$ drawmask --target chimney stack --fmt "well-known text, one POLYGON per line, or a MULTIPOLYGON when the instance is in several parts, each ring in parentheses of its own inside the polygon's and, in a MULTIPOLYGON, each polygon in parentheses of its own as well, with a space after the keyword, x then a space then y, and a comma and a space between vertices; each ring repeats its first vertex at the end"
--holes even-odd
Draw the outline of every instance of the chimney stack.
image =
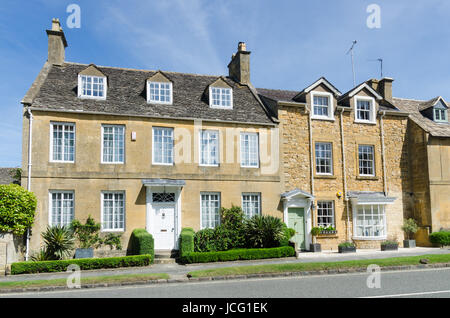
POLYGON ((52 21, 52 30, 46 30, 48 37, 48 62, 52 64, 62 66, 65 60, 65 49, 68 45, 63 31, 60 24, 59 19, 54 18, 52 21))
POLYGON ((385 77, 380 80, 374 79, 367 80, 367 84, 370 86, 376 91, 386 100, 392 102, 392 83, 394 79, 386 77, 385 77))
POLYGON ((233 54, 232 59, 228 66, 229 72, 229 77, 238 82, 242 84, 250 84, 250 53, 252 52, 246 50, 246 46, 245 42, 239 42, 238 46, 238 50, 236 54, 233 54))

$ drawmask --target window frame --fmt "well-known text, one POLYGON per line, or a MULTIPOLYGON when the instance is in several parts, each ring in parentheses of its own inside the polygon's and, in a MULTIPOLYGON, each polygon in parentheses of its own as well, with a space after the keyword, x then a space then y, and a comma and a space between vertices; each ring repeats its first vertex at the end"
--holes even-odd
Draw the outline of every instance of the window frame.
POLYGON ((108 89, 107 81, 107 77, 105 76, 87 75, 79 74, 78 77, 78 97, 84 99, 107 100, 107 87, 108 89), (96 78, 103 79, 103 96, 98 96, 84 95, 83 92, 83 86, 82 77, 91 77, 92 79, 96 78))
POLYGON ((376 175, 375 155, 375 145, 365 144, 359 144, 357 145, 358 153, 357 157, 358 163, 358 176, 365 177, 375 177, 376 175), (360 147, 371 147, 372 151, 372 174, 361 174, 360 149, 360 147))
MULTIPOLYGON (((353 234, 354 238, 362 240, 383 240, 387 238, 388 229, 387 228, 387 222, 386 205, 374 202, 375 203, 371 203, 357 204, 354 208, 353 217, 353 221, 354 227, 353 234), (359 207, 367 207, 367 206, 371 207, 371 216, 373 216, 373 206, 377 206, 379 210, 381 209, 381 215, 379 212, 377 216, 382 215, 383 219, 383 225, 382 223, 384 233, 380 236, 361 236, 357 235, 359 226, 358 223, 359 207)), ((365 226, 364 224, 366 219, 365 217, 363 220, 363 234, 365 229, 370 227, 374 228, 376 225, 365 226)), ((364 211, 364 217, 366 214, 364 211)))
POLYGON ((174 128, 170 127, 165 127, 156 126, 152 127, 152 165, 158 165, 173 166, 174 164, 174 142, 175 144, 174 135, 174 128), (160 163, 155 161, 155 148, 156 150, 155 143, 155 130, 158 130, 156 129, 169 130, 172 132, 172 144, 171 159, 171 163, 160 163))
MULTIPOLYGON (((218 167, 220 164, 220 131, 218 130, 204 129, 199 131, 199 166, 210 167, 218 167), (203 134, 205 133, 214 133, 216 134, 217 146, 216 156, 215 161, 216 159, 216 164, 204 163, 202 163, 203 157, 202 145, 203 139, 203 134)), ((208 144, 208 149, 210 149, 209 142, 208 144)), ((211 154, 209 151, 209 157, 211 157, 210 154, 211 154)))
MULTIPOLYGON (((122 190, 115 191, 103 190, 100 195, 101 207, 101 214, 100 212, 101 218, 100 222, 101 226, 101 232, 125 232, 126 230, 126 191, 122 190), (104 226, 104 194, 122 194, 123 196, 123 226, 122 228, 110 229, 106 229, 104 226)), ((113 205, 113 224, 114 222, 114 209, 115 207, 113 205)))
POLYGON ((335 227, 336 227, 335 218, 335 202, 332 200, 318 200, 317 203, 317 215, 316 213, 317 221, 317 226, 322 226, 325 228, 330 226, 335 227), (331 210, 332 214, 331 216, 325 215, 319 216, 319 204, 321 203, 331 203, 331 210), (322 225, 326 223, 320 223, 319 221, 319 217, 326 218, 331 218, 332 222, 331 223, 327 223, 326 226, 322 225))
MULTIPOLYGON (((75 163, 76 159, 76 125, 75 123, 67 122, 57 122, 51 121, 50 124, 50 133, 49 158, 49 162, 56 163, 75 163), (73 160, 55 160, 53 159, 54 151, 53 153, 54 143, 54 136, 53 138, 54 132, 54 125, 70 126, 73 127, 74 140, 73 151, 73 160)), ((62 144, 63 153, 62 151, 62 158, 64 158, 64 148, 62 144)), ((65 127, 63 130, 63 137, 64 135, 65 127)))
MULTIPOLYGON (((332 142, 320 141, 316 141, 314 144, 314 149, 315 169, 315 174, 319 176, 333 176, 334 174, 334 161, 333 154, 334 156, 333 148, 333 144, 332 142), (317 150, 316 148, 317 144, 322 144, 329 145, 330 147, 330 155, 331 155, 329 159, 331 162, 330 163, 330 171, 329 173, 319 172, 317 170, 318 167, 317 162, 317 150)), ((323 159, 327 159, 329 158, 321 158, 323 159)))
MULTIPOLYGON (((126 127, 125 125, 117 124, 102 124, 101 127, 101 164, 125 164, 126 154, 126 137, 125 139, 126 133, 126 127), (109 162, 104 160, 104 128, 106 127, 122 127, 123 129, 123 161, 113 161, 109 162)), ((114 149, 114 144, 113 146, 113 151, 114 149)), ((114 152, 113 154, 113 159, 114 157, 114 152)))
MULTIPOLYGON (((173 84, 172 82, 168 82, 154 81, 147 80, 147 86, 146 84, 147 90, 147 103, 151 104, 155 104, 172 105, 173 103, 173 84), (163 101, 165 102, 158 100, 160 101, 151 100, 150 88, 150 84, 153 84, 151 83, 160 85, 162 84, 166 85, 167 83, 169 86, 170 93, 169 95, 170 101, 163 101)), ((158 90, 159 92, 158 96, 161 96, 161 88, 160 86, 158 90)))
POLYGON ((433 110, 433 118, 435 122, 440 123, 447 123, 448 121, 448 110, 444 108, 436 107, 434 107, 433 110), (440 113, 440 118, 438 119, 436 115, 436 111, 439 111, 440 113), (444 117, 444 119, 442 119, 441 115, 445 116, 444 117))
MULTIPOLYGON (((61 224, 53 224, 52 218, 53 216, 53 197, 52 199, 53 194, 72 194, 73 210, 72 216, 72 220, 75 219, 75 191, 73 190, 49 190, 49 196, 48 194, 49 199, 48 208, 49 213, 48 214, 48 222, 49 226, 54 226, 58 225, 61 226, 61 224)), ((69 224, 67 225, 70 225, 70 221, 69 224)), ((61 208, 62 210, 62 205, 61 208)))
MULTIPOLYGON (((220 219, 221 199, 221 192, 217 192, 211 191, 213 192, 200 192, 200 229, 205 229, 210 228, 212 227, 206 227, 203 223, 203 205, 202 196, 205 195, 211 196, 212 195, 218 195, 218 210, 219 220, 217 225, 216 223, 216 227, 220 225, 221 224, 220 219)), ((211 201, 209 196, 209 202, 211 201)))
POLYGON ((364 123, 375 124, 376 122, 376 108, 375 99, 372 97, 355 96, 354 100, 354 104, 355 122, 358 123, 364 123), (358 111, 359 113, 358 106, 358 101, 369 101, 370 103, 369 118, 369 120, 362 119, 358 118, 358 111))
POLYGON ((233 109, 233 89, 230 87, 222 87, 210 86, 209 89, 209 104, 210 108, 225 109, 233 109), (230 92, 230 106, 223 106, 222 103, 222 99, 223 93, 222 95, 222 90, 229 90, 230 92), (220 105, 214 105, 213 100, 213 89, 219 89, 220 91, 220 97, 219 102, 220 100, 220 105))
POLYGON ((241 195, 241 202, 242 210, 244 214, 244 216, 250 218, 254 216, 255 215, 262 215, 262 206, 261 193, 243 192, 241 195), (244 208, 244 196, 256 196, 258 200, 258 213, 253 215, 249 217, 246 214, 244 208))
POLYGON ((335 119, 334 114, 334 98, 332 93, 327 92, 315 91, 311 91, 310 95, 311 101, 311 118, 313 119, 328 120, 333 120, 335 119), (328 99, 328 116, 320 115, 316 115, 315 112, 314 96, 323 97, 327 97, 328 99))
MULTIPOLYGON (((245 132, 245 131, 240 133, 240 162, 240 166, 243 168, 249 168, 258 169, 260 166, 260 142, 259 133, 257 132, 245 132), (244 152, 243 151, 243 136, 245 135, 249 135, 256 136, 256 148, 257 146, 256 153, 256 157, 257 155, 256 161, 256 165, 245 165, 243 159, 244 152)), ((250 144, 247 152, 249 157, 248 158, 248 162, 250 162, 250 144)))

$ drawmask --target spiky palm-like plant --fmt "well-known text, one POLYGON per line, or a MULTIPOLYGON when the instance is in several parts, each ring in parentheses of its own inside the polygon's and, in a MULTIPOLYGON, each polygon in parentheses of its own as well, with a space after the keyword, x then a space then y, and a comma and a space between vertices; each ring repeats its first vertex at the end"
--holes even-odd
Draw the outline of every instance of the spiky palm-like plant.
POLYGON ((45 244, 45 249, 49 259, 56 260, 60 260, 69 257, 74 248, 75 240, 73 233, 69 227, 61 226, 53 226, 51 227, 47 227, 46 231, 42 233, 42 237, 45 244))
POLYGON ((283 239, 284 237, 284 230, 285 226, 283 222, 278 218, 271 216, 264 216, 256 215, 251 218, 246 220, 245 227, 245 231, 247 238, 247 242, 250 248, 263 248, 278 247, 283 239))

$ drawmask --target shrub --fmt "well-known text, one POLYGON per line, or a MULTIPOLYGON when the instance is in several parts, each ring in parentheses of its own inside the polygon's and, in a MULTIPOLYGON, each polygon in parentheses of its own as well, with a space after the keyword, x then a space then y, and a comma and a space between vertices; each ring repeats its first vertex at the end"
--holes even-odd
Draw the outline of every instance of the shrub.
POLYGON ((102 244, 102 240, 100 238, 99 233, 101 226, 98 222, 97 224, 94 219, 89 215, 84 225, 78 220, 74 219, 71 223, 71 227, 73 231, 79 242, 80 248, 97 248, 102 244))
POLYGON ((200 253, 196 252, 187 254, 182 257, 181 260, 184 263, 200 263, 213 262, 224 261, 247 260, 263 259, 268 258, 273 258, 290 257, 295 255, 295 251, 293 247, 289 246, 282 247, 262 249, 235 249, 227 251, 211 252, 200 253))
POLYGON ((122 249, 121 238, 121 234, 108 233, 102 241, 102 244, 104 244, 110 247, 111 251, 112 250, 115 248, 116 250, 120 250, 122 249))
POLYGON ((382 246, 389 245, 398 245, 398 242, 396 241, 391 240, 387 240, 382 242, 381 243, 382 246))
POLYGON ((247 241, 248 247, 253 248, 268 248, 280 246, 280 242, 283 240, 284 234, 283 230, 285 225, 280 219, 275 217, 266 215, 262 216, 256 215, 249 219, 245 221, 245 229, 247 237, 247 241))
POLYGON ((195 233, 194 238, 194 251, 197 252, 224 251, 233 248, 233 232, 227 229, 222 225, 220 225, 213 229, 204 229, 199 231, 195 233))
POLYGON ((11 264, 11 274, 15 275, 20 274, 34 273, 51 272, 61 272, 66 271, 68 266, 72 264, 79 265, 81 270, 88 270, 106 268, 113 268, 137 266, 148 266, 151 262, 153 258, 149 255, 139 255, 137 256, 131 256, 107 258, 76 259, 35 262, 18 262, 11 264))
POLYGON ((320 234, 322 230, 320 227, 313 227, 311 230, 311 235, 314 237, 320 234))
POLYGON ((289 246, 289 242, 291 238, 295 235, 295 230, 291 228, 288 228, 285 224, 284 226, 283 232, 284 236, 283 238, 280 242, 280 246, 289 246))
POLYGON ((132 233, 130 239, 130 255, 151 255, 152 263, 154 258, 154 240, 151 234, 150 234, 144 229, 135 229, 132 233))
MULTIPOLYGON (((60 260, 66 258, 70 256, 74 248, 75 239, 72 231, 68 227, 62 226, 48 226, 45 232, 41 233, 45 246, 44 250, 47 257, 44 259, 53 260, 60 260)), ((40 257, 45 257, 41 254, 44 253, 42 250, 40 253, 40 257)))
POLYGON ((244 213, 240 207, 233 205, 230 209, 227 209, 222 207, 220 212, 221 220, 221 224, 228 232, 229 239, 231 240, 231 244, 230 248, 239 248, 244 247, 246 243, 245 228, 244 221, 245 217, 244 213))
POLYGON ((180 256, 186 255, 186 254, 194 252, 194 237, 195 233, 193 229, 191 228, 183 228, 180 235, 180 256))
POLYGON ((443 246, 450 246, 450 231, 438 231, 440 232, 435 232, 430 234, 429 236, 430 240, 431 243, 438 244, 442 247, 443 246))
POLYGON ((411 218, 406 220, 405 220, 403 225, 402 228, 402 229, 405 233, 408 239, 414 239, 414 235, 418 230, 418 226, 415 220, 411 218))
POLYGON ((29 227, 30 229, 33 224, 36 205, 36 198, 34 194, 15 184, 8 185, 0 185, 0 232, 11 232, 16 235, 23 235, 29 227))
POLYGON ((341 243, 337 246, 343 248, 356 247, 354 243, 350 242, 343 242, 345 243, 341 243))

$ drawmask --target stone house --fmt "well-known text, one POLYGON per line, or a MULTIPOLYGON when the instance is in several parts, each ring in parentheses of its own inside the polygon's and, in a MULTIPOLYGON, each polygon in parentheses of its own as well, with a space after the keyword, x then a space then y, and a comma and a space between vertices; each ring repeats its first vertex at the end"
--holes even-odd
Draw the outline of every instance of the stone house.
POLYGON ((428 235, 432 232, 450 228, 450 124, 448 120, 448 103, 440 96, 427 101, 395 98, 394 103, 402 110, 411 114, 407 129, 409 152, 409 176, 412 187, 411 191, 413 196, 413 207, 412 216, 419 222, 420 228, 416 236, 417 243, 421 245, 430 245, 428 235))
POLYGON ((249 55, 243 42, 229 64, 230 76, 211 76, 170 72, 128 69, 71 63, 64 60, 67 43, 59 21, 55 19, 51 30, 47 31, 49 42, 48 60, 23 100, 23 184, 30 180, 31 188, 38 200, 37 212, 30 240, 30 251, 37 251, 41 245, 40 233, 49 225, 67 225, 74 218, 84 221, 90 215, 102 225, 101 233, 121 233, 125 248, 132 230, 145 227, 154 237, 156 250, 177 250, 179 233, 183 227, 191 227, 197 230, 219 224, 219 207, 242 206, 246 216, 263 213, 282 217, 279 207, 280 180, 278 165, 278 131, 276 119, 272 118, 250 83, 249 55))
POLYGON ((280 137, 280 173, 286 222, 291 227, 298 227, 301 234, 299 241, 303 248, 308 249, 312 239, 310 232, 312 227, 332 228, 336 231, 324 231, 317 238, 323 249, 337 249, 338 243, 353 240, 359 248, 379 247, 381 241, 388 239, 401 241, 403 237, 402 227, 404 216, 409 213, 410 187, 408 180, 408 141, 406 137, 408 114, 395 106, 392 97, 392 79, 372 80, 363 83, 343 94, 323 77, 301 91, 258 89, 261 98, 279 121, 280 137))

